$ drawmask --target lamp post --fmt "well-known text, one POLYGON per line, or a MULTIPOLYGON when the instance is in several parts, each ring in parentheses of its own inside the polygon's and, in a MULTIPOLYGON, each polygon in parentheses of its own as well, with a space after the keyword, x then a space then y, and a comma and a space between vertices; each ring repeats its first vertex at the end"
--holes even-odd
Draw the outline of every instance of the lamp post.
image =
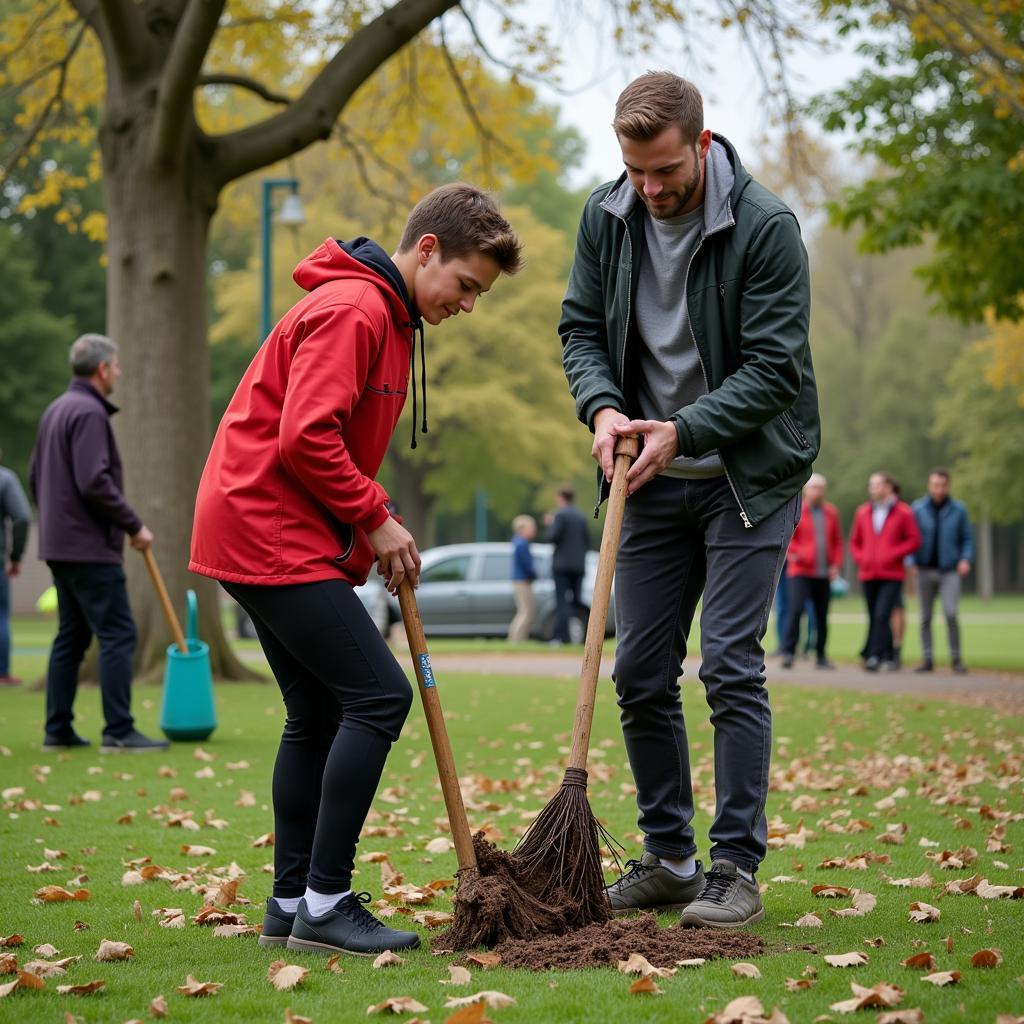
POLYGON ((298 193, 299 181, 293 178, 264 179, 262 186, 261 238, 262 246, 262 276, 260 336, 261 345, 269 334, 273 325, 272 314, 272 236, 274 219, 272 202, 273 192, 277 189, 287 188, 289 192, 283 201, 276 219, 282 225, 296 227, 307 223, 298 193))

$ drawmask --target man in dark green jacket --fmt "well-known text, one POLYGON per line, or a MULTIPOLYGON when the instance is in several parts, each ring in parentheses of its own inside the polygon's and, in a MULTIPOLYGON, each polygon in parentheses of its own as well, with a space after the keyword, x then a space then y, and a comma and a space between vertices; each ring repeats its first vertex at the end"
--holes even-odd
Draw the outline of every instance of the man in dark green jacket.
POLYGON ((633 467, 615 581, 618 643, 614 674, 624 736, 637 788, 644 853, 608 891, 614 911, 680 906, 684 925, 736 928, 764 917, 754 874, 767 851, 765 818, 772 727, 761 639, 819 440, 817 399, 808 341, 809 291, 807 259, 794 215, 782 202, 750 177, 729 141, 704 129, 701 94, 693 85, 669 73, 648 73, 630 84, 617 99, 614 124, 626 173, 592 192, 583 213, 560 326, 565 370, 580 419, 594 431, 593 455, 610 479, 617 436, 640 433, 644 446, 633 467), (712 826, 709 872, 696 858, 688 748, 678 682, 695 609, 703 593, 701 672, 715 732, 716 817, 712 826))

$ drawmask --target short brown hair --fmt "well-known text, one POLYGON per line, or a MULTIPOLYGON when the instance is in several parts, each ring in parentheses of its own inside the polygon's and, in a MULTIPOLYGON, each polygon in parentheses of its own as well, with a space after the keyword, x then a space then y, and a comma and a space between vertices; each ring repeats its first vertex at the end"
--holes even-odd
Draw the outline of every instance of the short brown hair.
POLYGON ((641 142, 653 139, 672 124, 679 124, 685 144, 695 144, 704 127, 702 95, 697 87, 690 82, 670 72, 648 71, 629 84, 618 97, 612 126, 617 136, 641 142))
POLYGON ((468 184, 452 183, 435 189, 418 202, 411 212, 404 228, 398 252, 408 252, 422 236, 429 233, 437 236, 443 262, 477 252, 493 258, 502 273, 509 275, 517 273, 522 267, 521 243, 489 194, 468 184))

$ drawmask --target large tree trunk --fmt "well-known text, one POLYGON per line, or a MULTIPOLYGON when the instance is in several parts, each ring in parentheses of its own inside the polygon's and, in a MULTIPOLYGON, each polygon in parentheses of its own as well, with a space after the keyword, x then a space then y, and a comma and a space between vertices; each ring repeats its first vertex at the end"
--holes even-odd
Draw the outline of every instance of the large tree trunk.
MULTIPOLYGON (((194 588, 199 596, 201 638, 209 645, 214 675, 224 678, 255 678, 231 651, 224 634, 218 608, 219 589, 213 581, 190 574, 187 567, 195 493, 209 447, 206 251, 208 227, 217 199, 201 187, 203 167, 198 156, 171 167, 155 168, 146 155, 153 89, 143 81, 126 96, 110 88, 108 118, 102 132, 105 195, 110 227, 108 241, 108 333, 120 346, 123 377, 114 399, 124 408, 114 421, 125 466, 126 495, 155 536, 153 550, 176 608, 183 619, 186 588, 194 588)), ((171 636, 140 555, 126 551, 130 598, 139 633, 136 668, 141 676, 159 674, 171 636)))

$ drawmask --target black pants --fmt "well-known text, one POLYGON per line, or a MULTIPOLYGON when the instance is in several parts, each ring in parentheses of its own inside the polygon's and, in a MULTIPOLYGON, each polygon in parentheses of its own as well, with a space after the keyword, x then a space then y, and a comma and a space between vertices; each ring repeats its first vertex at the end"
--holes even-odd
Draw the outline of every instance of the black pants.
POLYGON ((100 645, 98 667, 104 723, 103 736, 110 738, 123 738, 134 728, 130 707, 134 649, 136 645, 136 630, 129 606, 124 570, 120 564, 58 562, 47 562, 52 573, 57 593, 59 623, 58 632, 51 649, 47 673, 46 736, 57 740, 66 739, 72 731, 73 707, 79 681, 79 667, 94 635, 100 645))
POLYGON ((273 774, 273 800, 275 820, 275 873, 273 893, 276 898, 302 896, 307 886, 326 895, 350 888, 357 841, 378 785, 391 745, 399 736, 411 705, 412 689, 404 673, 350 585, 340 579, 280 587, 222 584, 249 614, 285 701, 286 719, 273 774))
POLYGON ((813 605, 816 628, 816 651, 818 660, 824 660, 826 656, 827 632, 827 618, 830 601, 830 581, 826 578, 819 578, 800 576, 791 576, 785 581, 788 588, 788 615, 782 648, 783 654, 794 655, 799 640, 800 624, 805 607, 809 600, 813 605))
POLYGON ((883 661, 894 660, 893 639, 890 621, 892 613, 902 593, 902 580, 871 580, 862 582, 862 587, 867 607, 869 619, 868 636, 861 654, 866 659, 877 658, 883 661))
POLYGON ((558 639, 565 643, 570 643, 569 624, 572 612, 581 607, 580 595, 583 576, 582 571, 573 573, 554 571, 552 575, 554 581, 556 606, 553 639, 558 639))

